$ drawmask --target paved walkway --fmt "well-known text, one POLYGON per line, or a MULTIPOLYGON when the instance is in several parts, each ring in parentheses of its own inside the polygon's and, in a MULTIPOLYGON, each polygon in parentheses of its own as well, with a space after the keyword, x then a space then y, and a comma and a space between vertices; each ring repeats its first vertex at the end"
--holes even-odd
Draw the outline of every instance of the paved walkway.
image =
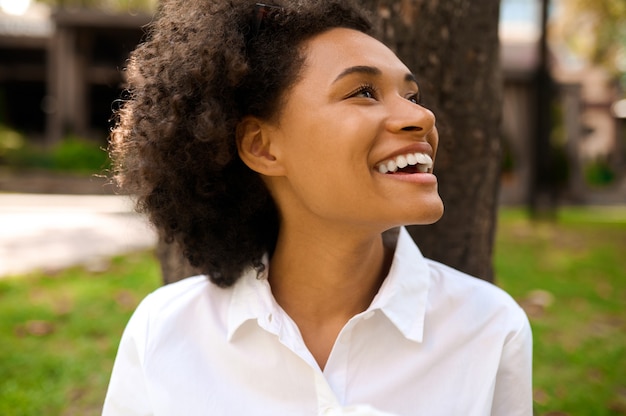
POLYGON ((0 194, 0 277, 21 274, 36 270, 56 270, 83 263, 89 267, 98 268, 109 257, 124 253, 153 247, 156 243, 155 233, 147 224, 144 218, 133 212, 131 200, 127 196, 98 195, 88 195, 0 194))

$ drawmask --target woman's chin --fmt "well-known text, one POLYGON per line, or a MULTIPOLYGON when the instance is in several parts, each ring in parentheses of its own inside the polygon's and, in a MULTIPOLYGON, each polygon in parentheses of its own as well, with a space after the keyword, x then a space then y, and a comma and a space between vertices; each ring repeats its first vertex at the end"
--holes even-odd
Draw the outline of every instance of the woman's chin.
POLYGON ((430 200, 422 202, 418 207, 414 207, 412 211, 408 213, 410 217, 407 222, 401 225, 430 225, 440 220, 444 213, 444 205, 438 195, 430 200))

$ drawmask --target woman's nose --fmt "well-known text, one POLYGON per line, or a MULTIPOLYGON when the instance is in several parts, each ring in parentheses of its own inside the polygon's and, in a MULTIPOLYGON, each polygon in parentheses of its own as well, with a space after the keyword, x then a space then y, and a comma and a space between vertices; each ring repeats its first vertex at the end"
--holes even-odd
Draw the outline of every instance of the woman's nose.
POLYGON ((393 132, 397 133, 402 132, 417 132, 421 136, 425 136, 431 132, 435 125, 435 117, 432 111, 420 105, 406 99, 402 97, 398 97, 390 109, 390 116, 388 119, 388 129, 393 132))

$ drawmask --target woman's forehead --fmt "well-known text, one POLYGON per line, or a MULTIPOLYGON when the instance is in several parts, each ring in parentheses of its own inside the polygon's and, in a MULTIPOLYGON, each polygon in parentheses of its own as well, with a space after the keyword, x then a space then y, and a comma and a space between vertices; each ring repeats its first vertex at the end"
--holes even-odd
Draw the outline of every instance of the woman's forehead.
POLYGON ((343 28, 335 28, 317 35, 305 42, 304 51, 306 62, 305 71, 322 71, 329 77, 335 77, 341 73, 347 68, 356 67, 369 67, 378 69, 383 73, 401 73, 403 77, 407 73, 411 72, 388 47, 376 39, 364 33, 355 30, 343 28))

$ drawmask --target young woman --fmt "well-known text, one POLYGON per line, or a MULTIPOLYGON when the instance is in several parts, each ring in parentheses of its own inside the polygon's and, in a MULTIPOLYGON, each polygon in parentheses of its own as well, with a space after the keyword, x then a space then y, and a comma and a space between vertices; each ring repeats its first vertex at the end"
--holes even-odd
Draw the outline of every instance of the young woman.
POLYGON ((138 196, 138 207, 147 214, 165 239, 179 242, 191 263, 206 273, 159 289, 141 303, 124 331, 104 407, 104 415, 507 415, 531 415, 531 333, 525 314, 508 295, 491 285, 423 257, 402 225, 433 223, 443 212, 433 168, 438 142, 434 114, 420 105, 420 92, 414 76, 392 52, 372 36, 370 23, 360 10, 344 0, 280 1, 268 6, 249 1, 170 0, 163 3, 146 41, 133 53, 128 72, 130 89, 111 140, 120 183, 138 196))

